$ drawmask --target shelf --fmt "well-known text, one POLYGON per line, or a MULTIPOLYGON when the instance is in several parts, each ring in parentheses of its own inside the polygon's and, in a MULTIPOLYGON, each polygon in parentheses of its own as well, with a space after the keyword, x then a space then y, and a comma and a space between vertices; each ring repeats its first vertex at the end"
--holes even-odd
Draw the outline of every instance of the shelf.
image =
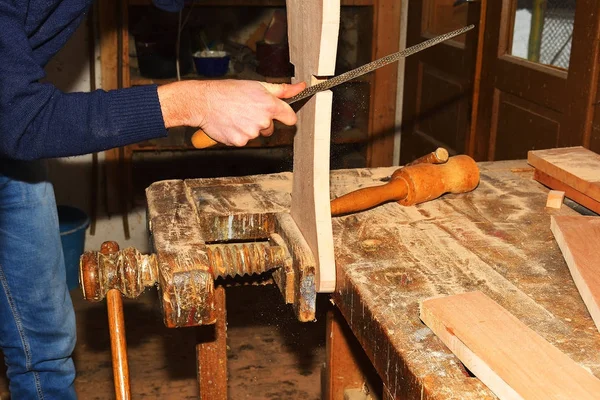
MULTIPOLYGON (((166 138, 150 140, 135 144, 130 146, 132 151, 144 151, 148 152, 157 151, 168 151, 197 150, 191 144, 190 134, 179 134, 170 136, 166 138)), ((276 128, 274 134, 268 137, 260 137, 249 142, 244 148, 278 147, 292 146, 296 128, 283 125, 277 121, 275 124, 276 128)), ((332 134, 332 144, 341 144, 364 143, 369 139, 366 131, 357 128, 353 128, 332 134)), ((235 148, 222 145, 217 145, 213 148, 235 148)), ((194 132, 190 128, 189 133, 194 132)))
MULTIPOLYGON (((290 83, 292 79, 288 77, 276 78, 267 78, 255 72, 247 70, 237 74, 230 74, 220 77, 207 77, 192 73, 182 76, 182 80, 207 80, 230 79, 240 79, 249 80, 266 81, 272 83, 290 83)), ((157 79, 144 77, 139 74, 139 70, 134 68, 130 68, 130 86, 138 86, 152 84, 162 85, 168 83, 177 82, 176 78, 157 79)))
MULTIPOLYGON (((208 6, 219 7, 217 6, 226 7, 237 6, 260 7, 282 7, 286 4, 285 0, 202 0, 196 2, 195 6, 208 6)), ((373 6, 375 0, 341 0, 341 6, 373 6)), ((153 4, 151 0, 128 0, 128 4, 134 6, 145 6, 153 4)), ((189 4, 192 2, 185 2, 189 4)))
MULTIPOLYGON (((234 79, 253 80, 264 81, 272 83, 291 83, 291 77, 272 78, 274 77, 265 77, 255 72, 249 71, 245 71, 241 73, 226 75, 222 77, 207 77, 192 73, 182 76, 182 80, 206 80, 229 79, 234 79)), ((138 86, 152 84, 162 85, 169 83, 176 82, 177 78, 156 79, 158 78, 147 78, 140 75, 138 69, 134 68, 130 68, 130 86, 138 86)), ((364 82, 372 84, 374 79, 374 73, 368 73, 368 74, 360 76, 347 83, 358 82, 364 82)))

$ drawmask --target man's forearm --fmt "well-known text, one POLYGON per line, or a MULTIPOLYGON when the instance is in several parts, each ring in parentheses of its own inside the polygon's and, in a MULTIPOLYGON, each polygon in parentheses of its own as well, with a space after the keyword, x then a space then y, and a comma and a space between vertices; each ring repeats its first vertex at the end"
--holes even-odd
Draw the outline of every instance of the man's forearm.
POLYGON ((202 94, 209 90, 210 82, 194 81, 182 81, 160 86, 158 88, 158 96, 166 128, 181 126, 202 126, 203 122, 204 104, 203 105, 202 94))

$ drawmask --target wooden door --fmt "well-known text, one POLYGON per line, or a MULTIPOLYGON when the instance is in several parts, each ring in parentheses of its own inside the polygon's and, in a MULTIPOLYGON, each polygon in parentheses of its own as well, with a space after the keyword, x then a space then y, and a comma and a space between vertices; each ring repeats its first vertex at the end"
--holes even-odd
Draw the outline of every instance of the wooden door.
MULTIPOLYGON (((441 146, 446 147, 452 153, 464 153, 470 125, 471 104, 473 89, 473 79, 477 46, 477 27, 466 34, 407 58, 405 72, 401 150, 401 165, 441 146)), ((455 0, 411 0, 408 7, 407 46, 413 45, 440 34, 448 32, 470 24, 478 24, 481 3, 475 1, 465 2, 455 6, 455 0)))
POLYGON ((482 57, 481 86, 475 131, 469 141, 467 152, 474 155, 477 160, 497 160, 526 158, 527 150, 579 145, 590 146, 593 111, 597 86, 598 26, 599 0, 488 0, 484 43, 482 57))

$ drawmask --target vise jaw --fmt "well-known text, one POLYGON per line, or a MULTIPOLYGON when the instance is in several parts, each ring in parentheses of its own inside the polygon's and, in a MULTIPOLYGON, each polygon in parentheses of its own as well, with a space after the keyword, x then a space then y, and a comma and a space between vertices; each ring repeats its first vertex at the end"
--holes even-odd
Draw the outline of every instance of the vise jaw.
POLYGON ((146 190, 148 207, 147 217, 153 253, 146 255, 133 248, 119 249, 115 242, 105 242, 99 252, 85 252, 80 259, 80 281, 84 296, 88 301, 101 301, 110 289, 116 289, 129 298, 136 298, 148 287, 157 285, 166 327, 185 327, 215 323, 214 284, 220 278, 245 276, 251 279, 266 279, 278 285, 286 303, 291 304, 300 321, 312 321, 315 317, 316 290, 315 283, 315 260, 310 249, 289 213, 289 192, 284 189, 289 180, 285 173, 261 177, 244 177, 237 180, 252 179, 253 185, 247 185, 232 178, 161 181, 153 184, 146 190), (229 192, 228 198, 250 197, 254 201, 248 201, 242 209, 234 204, 224 208, 218 202, 218 193, 229 192), (280 191, 264 190, 275 183, 283 185, 280 191))

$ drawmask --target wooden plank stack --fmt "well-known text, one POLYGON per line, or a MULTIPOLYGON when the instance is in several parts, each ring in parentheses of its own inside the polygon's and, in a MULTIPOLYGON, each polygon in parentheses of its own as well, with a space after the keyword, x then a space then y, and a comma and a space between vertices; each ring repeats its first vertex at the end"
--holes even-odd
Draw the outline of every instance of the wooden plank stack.
POLYGON ((528 163, 536 168, 534 179, 554 190, 564 191, 567 197, 595 212, 600 214, 600 155, 582 147, 571 147, 543 150, 529 151, 528 156, 528 163))

